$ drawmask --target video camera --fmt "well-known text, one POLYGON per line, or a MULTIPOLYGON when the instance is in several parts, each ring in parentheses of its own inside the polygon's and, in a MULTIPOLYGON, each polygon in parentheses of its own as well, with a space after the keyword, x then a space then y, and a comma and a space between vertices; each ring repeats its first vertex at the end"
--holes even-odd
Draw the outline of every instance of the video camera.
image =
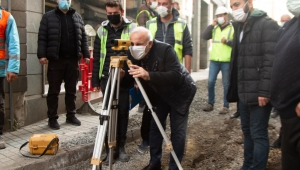
POLYGON ((126 53, 131 45, 131 41, 129 40, 117 39, 113 39, 115 40, 111 40, 112 48, 112 50, 116 51, 119 55, 122 54, 122 55, 126 55, 126 53))

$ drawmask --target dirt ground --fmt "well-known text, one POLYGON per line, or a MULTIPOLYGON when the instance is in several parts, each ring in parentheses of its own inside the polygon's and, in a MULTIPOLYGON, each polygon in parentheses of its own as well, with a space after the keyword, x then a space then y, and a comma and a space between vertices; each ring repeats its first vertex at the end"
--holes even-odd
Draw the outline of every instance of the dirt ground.
MULTIPOLYGON (((240 119, 229 119, 229 116, 236 111, 236 104, 234 103, 230 104, 230 114, 224 115, 220 115, 219 112, 223 106, 223 92, 221 80, 217 80, 216 87, 216 100, 214 111, 208 113, 201 110, 207 100, 207 80, 197 81, 198 90, 190 109, 186 147, 185 151, 185 155, 182 162, 182 166, 184 170, 238 170, 241 168, 243 161, 243 145, 242 132, 240 126, 240 119)), ((144 154, 137 153, 137 148, 141 141, 142 140, 136 140, 136 141, 126 144, 125 148, 130 157, 130 161, 125 163, 116 161, 112 169, 119 170, 139 170, 146 166, 149 163, 150 157, 149 151, 144 154)), ((270 151, 267 168, 269 170, 281 170, 281 153, 280 149, 275 149, 271 148, 270 151)), ((270 143, 277 139, 280 126, 279 118, 274 119, 270 117, 269 130, 270 143)), ((140 126, 142 114, 138 114, 130 117, 129 129, 139 128, 140 126)), ((169 154, 164 150, 162 161, 163 170, 168 168, 169 154)), ((90 160, 88 160, 84 163, 80 163, 81 169, 91 169, 90 160)), ((170 127, 167 125, 167 134, 170 135, 170 127)), ((108 169, 105 165, 102 169, 108 169)), ((163 149, 166 147, 163 144, 163 149)), ((73 165, 78 167, 79 165, 73 165)))

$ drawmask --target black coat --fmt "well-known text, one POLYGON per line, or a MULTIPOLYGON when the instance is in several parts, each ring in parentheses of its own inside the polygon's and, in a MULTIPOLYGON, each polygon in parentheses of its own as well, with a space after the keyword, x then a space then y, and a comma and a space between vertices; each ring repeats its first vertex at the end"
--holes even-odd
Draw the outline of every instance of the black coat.
MULTIPOLYGON (((155 95, 159 96, 172 107, 176 109, 180 114, 187 114, 191 103, 193 99, 196 92, 196 85, 189 73, 185 68, 185 67, 181 65, 173 48, 171 45, 155 40, 154 39, 153 45, 150 51, 149 56, 149 60, 148 66, 150 66, 148 72, 150 77, 150 81, 141 81, 143 85, 147 85, 151 88, 145 88, 146 93, 151 96, 155 95)), ((129 57, 128 57, 132 62, 134 64, 141 66, 141 61, 134 60, 130 53, 128 53, 129 57)))
MULTIPOLYGON (((58 6, 57 8, 50 11, 44 14, 40 23, 39 31, 38 36, 38 47, 37 54, 38 58, 46 57, 49 60, 57 60, 59 56, 59 51, 61 35, 61 31, 60 18, 58 13, 59 11, 58 6)), ((88 58, 90 57, 90 53, 89 53, 87 36, 84 28, 84 24, 82 19, 81 17, 74 9, 70 8, 70 9, 73 14, 72 18, 75 28, 76 41, 77 47, 76 52, 78 59, 80 59, 82 54, 83 54, 84 58, 88 58)))
POLYGON ((230 84, 227 96, 227 100, 230 102, 236 102, 239 100, 248 105, 258 105, 258 96, 263 97, 270 98, 270 81, 275 47, 278 36, 278 31, 279 27, 276 22, 267 16, 265 12, 255 9, 253 11, 247 20, 247 24, 234 22, 233 25, 235 30, 232 50, 231 65, 230 84), (243 37, 240 43, 240 34, 243 29, 243 37))

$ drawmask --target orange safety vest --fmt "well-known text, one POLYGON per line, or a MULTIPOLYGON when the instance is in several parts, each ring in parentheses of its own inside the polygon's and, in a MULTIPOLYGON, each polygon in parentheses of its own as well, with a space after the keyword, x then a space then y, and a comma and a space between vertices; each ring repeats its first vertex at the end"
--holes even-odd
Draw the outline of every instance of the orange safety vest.
POLYGON ((5 44, 6 38, 6 29, 8 21, 10 14, 10 13, 2 9, 2 18, 0 20, 0 60, 2 60, 6 58, 5 44))

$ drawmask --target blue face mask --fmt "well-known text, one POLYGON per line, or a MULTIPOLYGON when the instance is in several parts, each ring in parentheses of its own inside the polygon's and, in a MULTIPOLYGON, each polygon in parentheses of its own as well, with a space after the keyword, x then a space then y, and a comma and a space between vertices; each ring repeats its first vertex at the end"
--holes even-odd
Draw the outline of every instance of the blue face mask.
POLYGON ((58 6, 59 4, 59 8, 62 10, 69 10, 70 5, 70 1, 68 0, 60 0, 58 6))

